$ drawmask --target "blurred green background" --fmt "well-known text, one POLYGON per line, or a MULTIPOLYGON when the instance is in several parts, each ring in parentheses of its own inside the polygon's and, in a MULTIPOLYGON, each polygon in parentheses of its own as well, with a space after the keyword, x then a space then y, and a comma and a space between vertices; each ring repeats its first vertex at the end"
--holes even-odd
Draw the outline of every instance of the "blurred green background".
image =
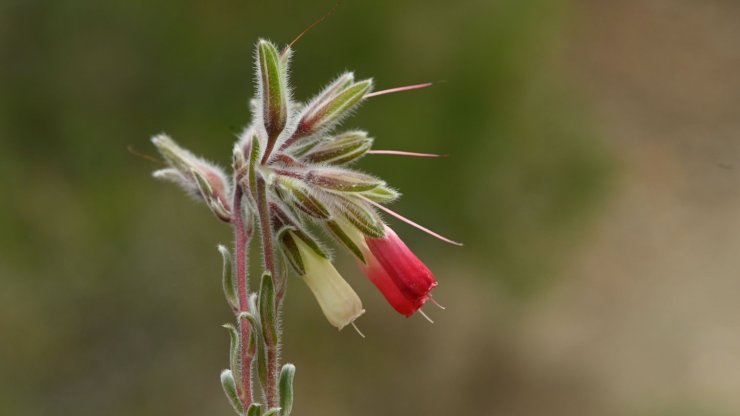
MULTIPOLYGON (((740 415, 740 104, 740 3, 733 1, 402 0, 346 3, 296 45, 292 75, 297 99, 305 99, 345 68, 375 79, 379 89, 426 81, 447 81, 430 89, 370 99, 345 126, 367 129, 376 139, 376 147, 450 154, 438 160, 369 156, 359 166, 386 179, 406 194, 395 209, 467 245, 462 248, 447 246, 395 221, 389 222, 439 277, 435 296, 448 310, 426 309, 437 323, 398 317, 344 255, 337 267, 363 297, 368 312, 358 323, 368 338, 328 326, 306 287, 297 280, 290 286, 285 313, 285 359, 298 365, 296 415, 740 415)), ((163 130, 194 151, 227 166, 233 137, 248 121, 248 100, 253 92, 253 44, 261 36, 283 45, 334 5, 332 1, 186 1, 0 0, 0 333, 0 415, 230 415, 217 373, 227 365, 227 333, 219 326, 232 318, 222 298, 217 243, 230 243, 231 232, 176 189, 149 177, 157 165, 128 153, 128 147, 154 155, 148 138, 163 130)))

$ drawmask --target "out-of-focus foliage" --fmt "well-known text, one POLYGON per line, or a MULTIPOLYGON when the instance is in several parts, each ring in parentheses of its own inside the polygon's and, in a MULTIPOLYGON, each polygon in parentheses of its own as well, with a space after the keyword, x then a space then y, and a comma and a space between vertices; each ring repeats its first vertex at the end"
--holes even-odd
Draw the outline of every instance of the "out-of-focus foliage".
MULTIPOLYGON (((219 298, 217 243, 231 240, 228 229, 212 219, 206 211, 148 176, 157 165, 130 154, 128 147, 154 155, 147 138, 164 130, 188 147, 226 165, 235 133, 247 122, 253 72, 253 47, 258 36, 284 44, 330 7, 332 3, 215 1, 211 2, 75 2, 11 1, 0 5, 1 77, 0 169, 6 202, 0 211, 1 322, 6 341, 0 347, 4 370, 0 401, 6 414, 202 414, 227 411, 218 391, 218 371, 225 366, 226 337, 219 325, 228 318, 219 298)), ((568 254, 573 230, 581 227, 605 181, 608 161, 573 98, 557 84, 546 69, 564 11, 562 2, 417 2, 343 4, 332 18, 304 38, 296 47, 292 79, 301 100, 345 68, 355 70, 359 77, 374 77, 379 89, 428 80, 446 80, 430 90, 372 99, 348 124, 367 127, 379 147, 450 154, 439 161, 376 156, 361 166, 382 175, 406 193, 396 209, 467 243, 466 249, 447 248, 407 228, 407 239, 438 268, 442 284, 438 295, 452 305, 458 302, 444 292, 462 278, 444 259, 468 262, 482 290, 493 290, 492 279, 507 296, 529 291, 557 276, 557 258, 568 254)), ((298 374, 296 408, 303 414, 403 412, 427 410, 393 399, 390 381, 407 372, 399 356, 405 348, 426 349, 414 331, 430 330, 418 322, 397 319, 346 260, 345 268, 374 309, 365 324, 374 341, 363 344, 348 334, 326 331, 319 311, 297 284, 288 299, 286 358, 310 363, 298 374), (370 391, 337 391, 350 376, 381 383, 370 391), (376 365, 350 360, 358 352, 376 365), (400 364, 391 366, 384 354, 395 355, 400 364), (409 334, 401 338, 388 325, 409 334), (388 393, 388 399, 369 404, 388 393)), ((414 394, 426 391, 421 379, 414 394)))
MULTIPOLYGON (((362 297, 369 312, 358 322, 368 339, 329 328, 306 288, 296 283, 289 288, 285 317, 285 357, 297 365, 294 413, 302 415, 514 414, 681 414, 682 409, 708 408, 699 396, 676 402, 667 394, 650 406, 628 406, 588 381, 579 368, 531 359, 548 355, 525 341, 546 340, 543 345, 558 345, 570 332, 536 317, 549 306, 547 294, 569 280, 573 258, 588 242, 611 200, 617 157, 601 135, 592 106, 570 85, 581 74, 569 60, 584 53, 569 43, 583 41, 572 33, 599 34, 600 27, 577 26, 591 15, 634 21, 583 2, 498 0, 347 2, 296 45, 291 77, 297 99, 304 99, 344 69, 354 70, 359 78, 373 77, 378 89, 426 81, 445 80, 431 89, 370 99, 345 126, 363 126, 375 139, 376 148, 442 153, 451 157, 432 160, 369 155, 359 167, 381 175, 405 194, 393 207, 419 222, 466 243, 463 249, 447 246, 398 224, 399 234, 437 273, 441 284, 434 294, 449 310, 434 312, 437 325, 398 318, 345 255, 338 267, 362 297)), ((220 325, 230 318, 222 298, 217 244, 231 242, 230 231, 200 205, 183 200, 180 192, 149 177, 158 164, 133 155, 128 149, 155 155, 147 139, 164 130, 189 149, 227 165, 235 135, 247 122, 255 41, 262 36, 284 45, 329 8, 333 2, 252 2, 235 0, 152 2, 3 0, 0 11, 0 227, 0 415, 212 415, 230 413, 217 378, 227 363, 228 339, 220 325)), ((609 80, 587 79, 588 85, 611 85, 609 80)))

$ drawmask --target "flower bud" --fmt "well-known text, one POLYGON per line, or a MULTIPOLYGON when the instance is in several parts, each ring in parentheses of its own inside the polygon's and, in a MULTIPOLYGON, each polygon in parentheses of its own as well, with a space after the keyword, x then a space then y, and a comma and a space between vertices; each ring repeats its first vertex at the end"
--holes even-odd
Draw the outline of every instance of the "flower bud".
POLYGON ((332 264, 327 258, 320 255, 301 239, 296 236, 291 232, 291 236, 297 247, 305 269, 304 280, 312 291, 328 321, 334 326, 341 330, 344 326, 351 323, 365 312, 358 296, 345 280, 341 277, 332 264))
POLYGON ((320 167, 307 172, 305 178, 306 182, 316 185, 331 191, 348 192, 359 192, 368 191, 377 187, 385 184, 385 182, 370 175, 347 169, 335 167, 320 167))
POLYGON ((372 87, 372 80, 369 79, 352 83, 353 75, 348 73, 343 75, 320 94, 306 106, 299 121, 296 137, 308 136, 320 131, 328 130, 340 121, 359 103, 372 87))
POLYGON ((384 224, 372 207, 363 201, 347 197, 341 197, 335 199, 335 209, 345 219, 365 235, 371 237, 380 238, 384 236, 384 224))
POLYGON ((311 163, 323 163, 336 165, 347 164, 361 158, 371 148, 373 140, 367 136, 367 133, 362 131, 350 131, 324 140, 320 142, 303 156, 302 159, 311 163))
POLYGON ((160 179, 167 180, 178 184, 187 192, 192 195, 201 198, 218 218, 225 222, 231 222, 231 209, 229 200, 230 186, 225 174, 216 166, 194 155, 187 150, 179 146, 168 136, 161 134, 152 138, 153 143, 170 166, 170 168, 162 169, 154 172, 154 177, 160 179))
POLYGON ((269 137, 272 139, 276 138, 284 128, 287 120, 288 108, 288 93, 286 69, 285 63, 280 60, 278 51, 272 43, 264 40, 260 40, 257 47, 259 80, 259 93, 262 99, 262 113, 264 125, 269 137))

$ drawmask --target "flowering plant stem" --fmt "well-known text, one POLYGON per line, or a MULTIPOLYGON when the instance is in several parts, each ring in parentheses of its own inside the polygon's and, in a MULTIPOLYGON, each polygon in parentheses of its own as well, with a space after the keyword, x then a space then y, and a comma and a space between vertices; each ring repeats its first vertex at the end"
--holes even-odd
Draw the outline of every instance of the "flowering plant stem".
MULTIPOLYGON (((244 218, 241 214, 243 194, 241 187, 235 187, 233 202, 233 221, 235 236, 235 242, 234 257, 236 261, 235 275, 237 286, 239 308, 236 312, 237 316, 243 312, 249 312, 248 263, 248 250, 251 237, 251 225, 244 224, 244 218)), ((246 412, 252 402, 251 367, 252 358, 249 348, 250 326, 245 322, 239 325, 239 341, 241 360, 241 383, 239 387, 239 397, 246 412)))
MULTIPOLYGON (((258 337, 250 332, 259 328, 251 328, 248 320, 238 319, 241 313, 258 313, 249 309, 249 248, 253 227, 251 216, 244 215, 243 205, 245 196, 241 186, 234 188, 233 203, 233 224, 235 239, 234 257, 236 261, 235 276, 237 287, 239 308, 235 311, 239 324, 239 338, 241 370, 241 384, 238 389, 245 415, 253 401, 252 369, 261 367, 266 369, 266 383, 263 387, 268 408, 276 408, 278 400, 278 383, 277 374, 279 363, 280 337, 276 323, 263 318, 262 325, 272 325, 269 331, 276 337, 264 336, 265 355, 254 355, 250 349, 250 336, 258 337), (266 363, 253 363, 254 358, 266 360, 266 363)), ((267 200, 267 193, 264 181, 258 178, 254 192, 254 196, 257 201, 257 221, 259 225, 263 264, 271 279, 277 279, 275 266, 270 219, 270 210, 267 200)), ((276 296, 275 308, 278 316, 281 304, 280 297, 276 296)), ((281 285, 285 283, 281 278, 281 285)))
MULTIPOLYGON (((258 209, 257 212, 259 219, 261 234, 261 244, 265 269, 269 272, 273 282, 273 287, 276 287, 274 281, 277 277, 274 259, 274 248, 272 242, 272 234, 270 218, 270 210, 267 201, 267 194, 264 180, 260 178, 257 181, 256 189, 258 209)), ((276 376, 278 366, 279 332, 275 319, 275 327, 271 329, 275 337, 265 336, 265 344, 267 351, 267 376, 266 397, 269 408, 276 407, 277 401, 277 380, 276 376)), ((280 310, 280 303, 276 302, 275 306, 278 311, 280 310)), ((284 280, 280 280, 284 285, 284 280)), ((279 317, 279 312, 275 312, 279 317)))
MULTIPOLYGON (((224 325, 231 337, 230 367, 220 373, 222 386, 235 412, 242 416, 290 416, 293 406, 293 383, 295 368, 291 363, 280 367, 280 312, 290 269, 303 280, 312 292, 329 323, 339 329, 351 324, 365 312, 360 298, 333 266, 331 256, 314 233, 311 224, 330 234, 355 257, 360 267, 396 311, 410 317, 423 306, 437 282, 433 274, 383 221, 378 209, 442 240, 457 244, 384 207, 400 195, 382 179, 351 168, 351 164, 370 152, 373 140, 365 131, 356 130, 334 133, 339 123, 368 97, 426 86, 412 86, 371 93, 372 80, 355 81, 353 73, 344 73, 303 106, 292 101, 288 82, 287 69, 292 51, 288 46, 281 55, 273 43, 261 39, 257 44, 258 98, 253 101, 253 123, 243 131, 233 149, 233 181, 217 166, 181 147, 167 135, 161 134, 151 138, 169 167, 154 172, 155 177, 173 182, 206 204, 217 218, 233 227, 235 240, 233 253, 219 245, 224 262, 223 282, 224 294, 236 318, 236 323, 224 325), (258 289, 250 291, 250 243, 256 225, 259 229, 263 271, 258 289)), ((410 156, 431 156, 427 154, 395 151, 375 151, 379 154, 398 154, 410 156)))

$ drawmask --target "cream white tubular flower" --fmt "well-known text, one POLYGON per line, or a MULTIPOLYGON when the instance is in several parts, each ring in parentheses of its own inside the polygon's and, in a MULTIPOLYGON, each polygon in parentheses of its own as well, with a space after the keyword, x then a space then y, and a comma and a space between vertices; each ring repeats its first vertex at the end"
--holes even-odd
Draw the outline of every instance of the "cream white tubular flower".
POLYGON ((302 277, 314 295, 328 321, 340 330, 351 323, 365 312, 359 297, 351 287, 336 270, 330 260, 318 254, 301 239, 291 232, 290 234, 297 247, 305 272, 302 277))

